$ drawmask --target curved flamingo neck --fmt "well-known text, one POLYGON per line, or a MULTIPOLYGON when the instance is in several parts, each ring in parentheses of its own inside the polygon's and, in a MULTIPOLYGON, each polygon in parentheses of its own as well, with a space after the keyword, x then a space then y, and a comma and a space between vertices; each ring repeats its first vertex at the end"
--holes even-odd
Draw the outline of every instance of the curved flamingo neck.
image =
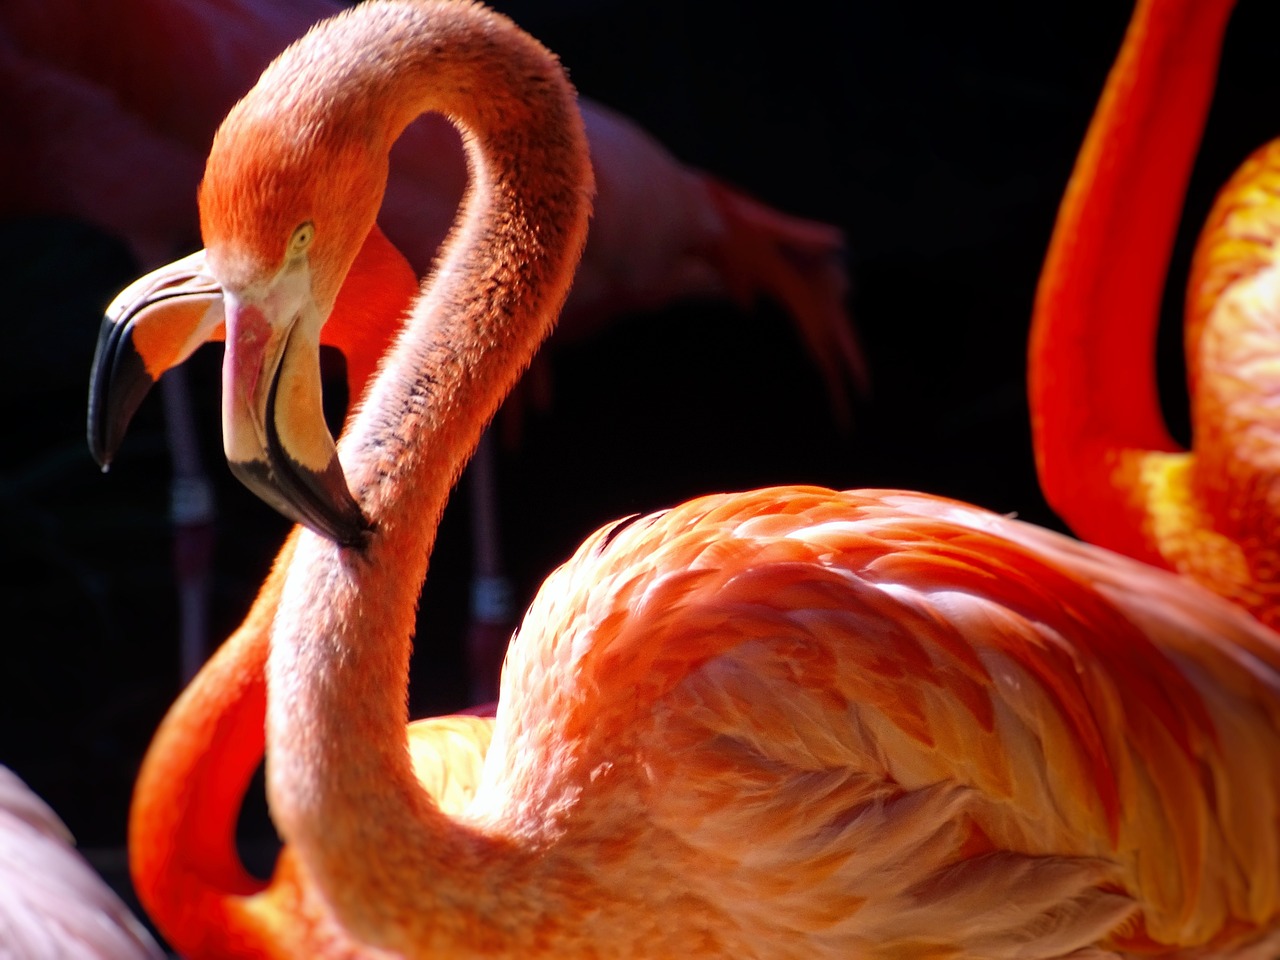
POLYGON ((471 4, 368 4, 322 27, 324 44, 350 56, 304 79, 316 97, 338 102, 325 84, 358 85, 389 56, 400 64, 393 87, 381 71, 374 86, 390 101, 381 114, 389 129, 387 144, 417 114, 434 109, 450 116, 463 131, 472 177, 450 243, 388 360, 339 447, 348 480, 375 532, 361 553, 303 532, 285 585, 268 663, 268 796, 278 828, 347 928, 395 950, 474 936, 486 912, 498 909, 475 892, 503 889, 476 879, 488 852, 484 840, 446 818, 419 787, 411 768, 406 741, 408 667, 416 602, 441 513, 454 483, 498 406, 554 324, 585 240, 592 179, 574 93, 550 54, 504 19, 471 4))
POLYGON ((1061 206, 1036 296, 1029 355, 1029 396, 1039 476, 1047 500, 1081 538, 1154 561, 1142 533, 1143 519, 1133 497, 1122 496, 1137 480, 1138 459, 1148 451, 1175 452, 1161 412, 1155 376, 1155 342, 1165 278, 1185 193, 1212 96, 1231 0, 1140 0, 1088 131, 1061 206))

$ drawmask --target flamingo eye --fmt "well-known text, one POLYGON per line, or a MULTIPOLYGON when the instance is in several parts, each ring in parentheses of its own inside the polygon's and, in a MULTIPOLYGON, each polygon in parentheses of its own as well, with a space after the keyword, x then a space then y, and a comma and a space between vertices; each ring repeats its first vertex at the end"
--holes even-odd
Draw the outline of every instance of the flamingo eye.
POLYGON ((315 228, 313 222, 307 221, 296 228, 289 242, 288 250, 289 256, 296 256, 305 251, 314 238, 315 228))

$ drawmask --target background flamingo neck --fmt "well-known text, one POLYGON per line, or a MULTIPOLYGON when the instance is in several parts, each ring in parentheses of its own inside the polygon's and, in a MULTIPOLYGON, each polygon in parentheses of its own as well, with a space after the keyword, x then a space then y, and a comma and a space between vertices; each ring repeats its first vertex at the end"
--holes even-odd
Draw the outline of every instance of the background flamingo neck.
POLYGON ((168 712, 148 750, 135 787, 129 821, 130 867, 135 890, 150 916, 175 950, 194 956, 212 955, 231 950, 243 925, 232 920, 241 899, 266 887, 244 868, 236 848, 237 821, 246 789, 262 758, 266 690, 265 671, 270 624, 294 538, 289 540, 243 625, 216 651, 168 712))
POLYGON ((376 225, 366 238, 336 299, 333 311, 322 329, 322 343, 340 349, 345 362, 349 404, 354 404, 363 394, 418 291, 418 280, 407 260, 376 225))
MULTIPOLYGON (((379 945, 404 950, 473 935, 489 905, 477 891, 511 890, 508 883, 487 883, 482 876, 491 842, 445 818, 421 789, 412 773, 405 734, 408 667, 416 603, 441 512, 451 489, 491 417, 550 329, 563 303, 585 238, 591 185, 587 148, 572 89, 550 55, 504 19, 468 4, 416 5, 400 7, 415 48, 401 56, 395 105, 385 114, 394 133, 422 109, 436 109, 454 118, 465 133, 472 178, 454 233, 395 347, 339 445, 348 481, 376 532, 360 553, 303 532, 285 587, 268 665, 268 788, 273 818, 345 926, 379 945)), ((342 20, 383 33, 373 9, 342 20)))
POLYGON ((1177 450, 1164 425, 1155 377, 1155 342, 1165 279, 1186 189, 1214 89, 1222 40, 1232 0, 1143 0, 1138 5, 1088 131, 1061 206, 1036 297, 1030 347, 1029 384, 1032 425, 1042 489, 1050 503, 1081 537, 1137 556, 1148 555, 1133 505, 1116 490, 1131 480, 1136 452, 1177 450))

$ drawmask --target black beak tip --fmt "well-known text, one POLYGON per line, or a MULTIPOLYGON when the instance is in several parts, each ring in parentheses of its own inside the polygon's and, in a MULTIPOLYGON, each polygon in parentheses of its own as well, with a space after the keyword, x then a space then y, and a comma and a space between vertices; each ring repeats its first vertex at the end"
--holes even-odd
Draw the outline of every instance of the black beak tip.
POLYGON ((106 319, 101 328, 90 375, 87 420, 87 441, 92 457, 105 473, 122 442, 130 421, 155 383, 143 359, 134 346, 128 325, 106 319))
POLYGON ((362 551, 366 548, 373 534, 373 526, 352 499, 338 504, 331 505, 340 509, 322 511, 311 509, 304 510, 296 519, 314 532, 332 541, 342 547, 362 551))
POLYGON ((233 474, 252 492, 286 518, 307 527, 315 533, 346 548, 362 549, 366 547, 374 529, 348 490, 336 461, 325 473, 314 473, 303 468, 276 447, 271 460, 227 461, 233 474))
POLYGON ((354 500, 348 495, 325 505, 325 509, 318 509, 315 503, 307 505, 299 512, 298 521, 319 535, 343 547, 362 551, 368 546, 374 531, 374 526, 365 516, 354 500))

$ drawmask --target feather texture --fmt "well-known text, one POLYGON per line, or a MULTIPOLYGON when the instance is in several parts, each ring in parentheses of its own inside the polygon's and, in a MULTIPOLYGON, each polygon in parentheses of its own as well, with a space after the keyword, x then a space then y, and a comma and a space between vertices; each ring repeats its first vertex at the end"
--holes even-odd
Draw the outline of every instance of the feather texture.
POLYGON ((159 960, 163 955, 151 936, 75 847, 71 834, 54 812, 11 770, 0 765, 0 959, 15 960, 159 960))

